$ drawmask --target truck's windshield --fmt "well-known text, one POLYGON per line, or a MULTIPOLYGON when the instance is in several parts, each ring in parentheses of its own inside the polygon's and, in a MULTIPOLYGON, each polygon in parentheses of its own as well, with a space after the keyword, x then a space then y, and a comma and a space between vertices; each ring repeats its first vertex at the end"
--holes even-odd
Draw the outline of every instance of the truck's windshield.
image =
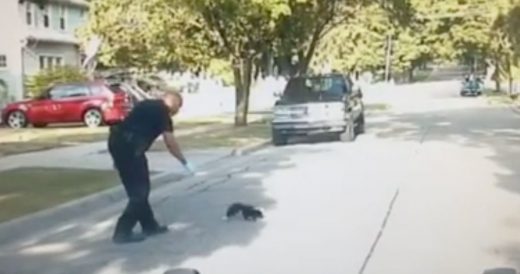
POLYGON ((329 77, 304 77, 294 78, 289 81, 284 91, 282 99, 285 101, 296 102, 328 101, 333 100, 341 100, 347 91, 347 87, 342 77, 336 76, 331 76, 329 77))

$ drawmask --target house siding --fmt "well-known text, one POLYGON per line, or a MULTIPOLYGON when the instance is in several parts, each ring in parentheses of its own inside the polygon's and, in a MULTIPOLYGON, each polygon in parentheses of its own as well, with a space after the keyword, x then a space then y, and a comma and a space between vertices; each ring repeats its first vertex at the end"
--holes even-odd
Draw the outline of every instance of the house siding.
POLYGON ((63 61, 63 65, 73 66, 80 67, 80 54, 77 46, 69 44, 62 44, 54 43, 40 42, 36 44, 28 47, 32 50, 24 50, 24 64, 25 74, 28 76, 36 74, 40 71, 40 56, 61 57, 63 61))
MULTIPOLYGON (((17 1, 6 1, 0 0, 0 55, 5 55, 7 60, 7 66, 3 68, 0 68, 0 78, 7 86, 8 92, 8 96, 17 99, 21 98, 23 93, 22 76, 22 55, 21 51, 22 45, 22 37, 21 35, 23 26, 18 12, 18 5, 17 1)), ((5 104, 6 98, 2 98, 0 104, 5 104)))
MULTIPOLYGON (((86 1, 80 0, 51 0, 48 5, 50 24, 48 28, 44 27, 44 11, 32 3, 31 10, 33 14, 31 26, 26 24, 26 5, 14 0, 0 0, 0 55, 5 55, 7 59, 7 67, 0 69, 0 80, 8 86, 9 96, 17 100, 22 98, 24 93, 24 79, 28 76, 36 74, 40 71, 40 62, 39 57, 42 55, 62 58, 62 65, 80 66, 80 53, 77 40, 74 36, 78 28, 82 26, 88 18, 88 6, 86 1), (65 8, 66 27, 64 31, 60 27, 60 8, 62 4, 65 8)), ((0 108, 3 103, 0 101, 0 108)))

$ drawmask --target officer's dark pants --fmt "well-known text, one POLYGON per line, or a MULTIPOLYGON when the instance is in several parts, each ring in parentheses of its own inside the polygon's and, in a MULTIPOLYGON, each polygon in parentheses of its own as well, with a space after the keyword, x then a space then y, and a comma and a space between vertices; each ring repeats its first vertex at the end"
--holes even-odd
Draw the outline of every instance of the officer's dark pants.
POLYGON ((108 143, 108 148, 125 189, 129 200, 124 212, 118 220, 115 231, 115 235, 130 235, 135 225, 139 222, 144 231, 152 231, 158 227, 158 224, 154 217, 154 215, 148 200, 150 192, 150 184, 148 164, 144 151, 136 154, 136 150, 123 133, 112 128, 108 143))

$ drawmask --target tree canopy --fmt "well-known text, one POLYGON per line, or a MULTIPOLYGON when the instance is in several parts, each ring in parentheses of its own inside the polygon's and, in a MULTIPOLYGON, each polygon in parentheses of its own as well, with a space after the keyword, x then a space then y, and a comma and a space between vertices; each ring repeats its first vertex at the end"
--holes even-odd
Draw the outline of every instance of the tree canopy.
POLYGON ((160 69, 176 70, 191 69, 197 70, 218 67, 218 71, 223 71, 222 65, 228 64, 233 72, 233 77, 236 90, 236 124, 246 124, 250 89, 256 69, 269 70, 273 62, 281 75, 290 76, 306 73, 309 68, 317 71, 327 66, 345 72, 375 71, 385 67, 388 56, 393 73, 409 72, 411 77, 415 68, 431 61, 446 62, 458 61, 475 68, 482 66, 496 66, 496 79, 511 78, 520 52, 519 15, 519 0, 430 0, 243 0, 92 0, 90 21, 80 34, 86 38, 95 35, 103 39, 100 58, 105 65, 131 67, 149 70, 160 69))

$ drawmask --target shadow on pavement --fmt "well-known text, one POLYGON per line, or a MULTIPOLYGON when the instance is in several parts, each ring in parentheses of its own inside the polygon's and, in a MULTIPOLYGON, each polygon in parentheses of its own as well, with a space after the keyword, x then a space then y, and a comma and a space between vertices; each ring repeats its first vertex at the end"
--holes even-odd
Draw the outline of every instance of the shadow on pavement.
MULTIPOLYGON (((518 195, 509 199, 513 201, 518 198, 518 208, 513 208, 502 214, 509 216, 498 224, 502 230, 513 234, 520 231, 520 116, 505 108, 469 108, 393 115, 384 120, 371 123, 366 131, 372 132, 380 139, 391 141, 414 141, 428 143, 458 144, 465 148, 470 148, 466 157, 472 157, 471 149, 477 149, 486 155, 482 162, 494 166, 494 174, 486 189, 497 189, 499 194, 504 191, 506 195, 518 195)), ((508 236, 509 241, 500 241, 504 245, 491 247, 483 251, 492 254, 520 270, 520 240, 512 243, 510 239, 519 237, 508 236)), ((462 162, 454 164, 462 170, 466 170, 470 174, 479 168, 478 164, 474 166, 467 166, 473 161, 462 162)), ((517 273, 507 269, 488 270, 484 273, 517 273)), ((486 203, 498 198, 488 196, 480 203, 486 203)), ((481 235, 485 238, 500 239, 498 235, 481 235)), ((467 186, 468 195, 472 195, 472 185, 467 186)), ((439 168, 432 165, 432 169, 439 168)), ((439 169, 440 174, 445 171, 439 169)), ((438 148, 444 147, 439 144, 438 148)), ((461 201, 452 201, 456 203, 461 201)))
POLYGON ((497 268, 493 269, 490 269, 483 272, 483 274, 517 274, 517 271, 515 269, 509 268, 497 268))
MULTIPOLYGON (((160 221, 169 225, 173 229, 167 234, 148 239, 143 243, 121 246, 113 245, 110 240, 115 219, 122 209, 122 203, 107 210, 107 214, 100 214, 103 218, 86 216, 69 225, 56 230, 35 242, 29 242, 7 250, 0 250, 0 273, 61 273, 65 274, 120 273, 163 273, 169 269, 181 266, 186 260, 205 257, 223 248, 248 246, 257 237, 268 221, 270 211, 277 203, 265 191, 266 180, 275 173, 292 167, 291 158, 300 153, 309 154, 319 148, 304 147, 302 148, 287 148, 291 153, 274 153, 278 150, 250 155, 250 161, 246 161, 235 170, 229 170, 233 175, 214 178, 204 184, 179 187, 163 199, 159 200, 152 205, 160 221), (229 203, 237 201, 249 203, 265 209, 266 220, 257 222, 233 221, 228 222, 221 220, 229 203)), ((160 187, 156 192, 167 191, 160 187)))

